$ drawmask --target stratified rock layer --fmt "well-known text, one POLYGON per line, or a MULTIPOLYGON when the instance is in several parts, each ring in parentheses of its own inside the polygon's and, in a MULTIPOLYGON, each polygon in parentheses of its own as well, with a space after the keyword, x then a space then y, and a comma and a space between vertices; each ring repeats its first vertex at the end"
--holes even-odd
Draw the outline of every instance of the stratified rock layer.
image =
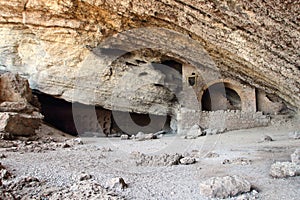
POLYGON ((26 136, 24 137, 35 135, 35 130, 38 129, 41 124, 43 117, 38 111, 40 110, 29 103, 35 102, 33 97, 27 80, 21 77, 17 74, 6 72, 0 72, 0 135, 0 139, 12 139, 13 137, 26 136))
MULTIPOLYGON (((244 0, 227 1, 211 0, 177 0, 173 1, 165 0, 108 0, 88 0, 76 1, 70 0, 58 1, 42 0, 38 1, 32 0, 16 0, 10 1, 0 0, 0 67, 7 70, 20 72, 29 78, 31 87, 41 91, 67 100, 99 105, 112 110, 112 88, 118 87, 119 81, 116 69, 107 65, 106 58, 96 56, 94 49, 105 39, 110 38, 113 34, 134 28, 151 27, 167 28, 181 33, 194 42, 183 42, 181 38, 170 36, 168 41, 158 34, 147 30, 139 36, 151 39, 156 35, 154 44, 158 46, 164 46, 168 49, 172 48, 173 53, 192 60, 198 57, 197 52, 197 43, 202 45, 221 74, 261 89, 269 93, 277 95, 294 107, 300 108, 300 35, 299 28, 300 5, 298 1, 288 0, 261 1, 257 0, 250 1, 244 0), (80 88, 80 92, 74 96, 74 87, 80 88), (96 72, 84 73, 92 70, 96 72), (184 52, 187 48, 189 53, 184 52)), ((140 101, 129 95, 128 99, 134 104, 140 101)), ((149 96, 149 103, 157 101, 157 97, 149 96)), ((131 110, 134 106, 125 106, 118 110, 131 110)), ((136 108, 138 112, 147 112, 142 108, 136 108)), ((158 91, 168 97, 167 91, 158 91)), ((127 42, 136 41, 126 38, 122 38, 127 42)), ((157 88, 152 88, 151 91, 157 94, 157 88)), ((143 67, 138 71, 150 71, 143 67)), ((151 77, 159 78, 160 74, 155 74, 151 77)), ((202 59, 204 66, 209 65, 202 59)))

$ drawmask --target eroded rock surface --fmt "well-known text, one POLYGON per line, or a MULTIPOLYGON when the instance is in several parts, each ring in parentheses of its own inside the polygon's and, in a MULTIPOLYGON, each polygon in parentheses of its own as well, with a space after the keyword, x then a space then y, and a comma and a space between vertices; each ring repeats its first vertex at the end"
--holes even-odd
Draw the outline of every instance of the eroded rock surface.
POLYGON ((300 165, 295 164, 297 163, 289 162, 275 162, 271 167, 270 171, 270 175, 275 178, 280 178, 291 177, 300 175, 300 165))
POLYGON ((236 196, 237 195, 244 193, 250 192, 251 188, 251 184, 248 181, 241 177, 237 176, 227 176, 223 177, 214 177, 205 181, 201 183, 200 184, 200 190, 201 194, 207 197, 214 198, 219 198, 223 199, 236 196))
MULTIPOLYGON (((35 1, 26 1, 18 0, 12 1, 0 0, 0 65, 2 69, 20 72, 29 78, 32 87, 41 91, 70 101, 74 100, 82 103, 95 104, 111 109, 112 88, 116 87, 122 81, 120 77, 131 70, 136 63, 132 63, 135 59, 124 60, 122 68, 118 65, 107 65, 107 57, 99 59, 92 51, 105 39, 110 38, 113 34, 134 28, 151 27, 167 28, 184 34, 188 38, 195 42, 187 43, 181 38, 175 38, 168 35, 169 40, 163 40, 163 34, 148 30, 135 37, 121 38, 131 44, 138 38, 152 41, 152 47, 165 47, 166 52, 160 52, 158 58, 165 54, 180 60, 176 54, 196 62, 199 52, 194 43, 199 42, 205 49, 222 75, 236 79, 244 83, 261 89, 269 94, 275 94, 291 105, 300 108, 299 78, 300 74, 299 51, 299 2, 291 0, 285 1, 278 0, 272 1, 247 0, 227 1, 212 0, 158 1, 153 0, 113 1, 92 0, 76 1, 51 1, 47 0, 35 1), (73 97, 73 90, 76 86, 81 92, 73 97), (92 92, 97 87, 96 99, 92 92), (170 48, 173 52, 167 52, 170 48), (80 84, 75 83, 79 80, 80 84)), ((141 91, 148 102, 162 102, 165 106, 172 97, 167 91, 154 85, 161 84, 146 77, 158 80, 163 76, 146 66, 138 65, 142 71, 148 72, 143 80, 151 80, 148 86, 151 92, 147 94, 141 91), (157 93, 164 94, 158 97, 157 93)), ((137 104, 141 99, 137 98, 132 94, 127 96, 130 103, 137 104)), ((139 112, 148 112, 144 107, 133 106, 139 112)), ((126 105, 118 110, 131 110, 131 106, 126 105)), ((155 59, 146 61, 141 58, 136 62, 155 62, 155 59)), ((203 66, 210 66, 209 62, 203 61, 203 66)), ((133 79, 132 84, 140 83, 133 79)), ((145 48, 151 48, 150 44, 145 48)), ((130 80, 125 83, 130 84, 130 80)))
POLYGON ((28 81, 17 74, 6 72, 1 72, 0 75, 0 125, 1 139, 11 139, 19 136, 26 137, 35 135, 35 131, 40 127, 43 117, 38 111, 40 110, 30 103, 34 103, 34 98, 29 87, 28 81))

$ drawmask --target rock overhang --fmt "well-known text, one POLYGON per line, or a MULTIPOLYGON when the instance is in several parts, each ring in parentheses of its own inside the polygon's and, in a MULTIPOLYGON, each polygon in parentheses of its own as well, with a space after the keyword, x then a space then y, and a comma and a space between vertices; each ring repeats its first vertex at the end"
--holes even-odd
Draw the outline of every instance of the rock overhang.
MULTIPOLYGON (((115 33, 134 28, 149 27, 156 27, 167 28, 183 34, 203 46, 222 74, 247 84, 277 95, 293 107, 299 108, 300 97, 299 88, 299 32, 295 27, 297 23, 297 12, 286 12, 286 7, 293 9, 297 8, 296 2, 285 2, 281 4, 277 2, 261 2, 257 1, 249 2, 240 0, 233 3, 227 3, 219 1, 198 1, 194 2, 188 1, 179 1, 169 2, 159 1, 107 2, 98 1, 64 2, 43 0, 38 2, 28 1, 25 5, 20 1, 16 1, 13 5, 5 1, 0 2, 3 12, 1 20, 1 26, 2 36, 9 36, 2 45, 2 54, 1 65, 6 69, 19 72, 28 75, 31 81, 31 86, 42 91, 70 101, 75 100, 70 98, 70 89, 75 84, 71 81, 77 78, 76 70, 91 53, 90 49, 98 46, 105 38, 109 38, 115 33)), ((105 99, 100 97, 100 102, 105 99)), ((194 54, 190 52, 190 56, 194 54)))

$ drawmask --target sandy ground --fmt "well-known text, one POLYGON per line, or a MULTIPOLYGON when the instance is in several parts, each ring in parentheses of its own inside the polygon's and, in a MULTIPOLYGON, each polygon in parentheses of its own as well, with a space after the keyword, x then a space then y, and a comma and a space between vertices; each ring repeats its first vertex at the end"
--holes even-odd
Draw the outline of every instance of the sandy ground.
POLYGON ((84 144, 66 148, 58 148, 54 151, 47 151, 39 153, 19 152, 11 152, 6 149, 2 148, 0 153, 6 154, 6 158, 0 159, 1 163, 17 177, 24 176, 33 176, 43 181, 50 187, 65 187, 76 182, 81 173, 91 174, 96 181, 102 185, 112 178, 117 177, 122 177, 129 187, 123 190, 117 190, 117 194, 129 199, 209 199, 202 196, 199 191, 199 183, 211 177, 231 175, 239 175, 245 177, 259 191, 258 199, 274 200, 290 199, 298 200, 300 196, 300 176, 282 179, 275 179, 269 176, 270 165, 276 161, 290 161, 290 156, 300 145, 300 140, 290 139, 288 133, 300 129, 299 121, 292 125, 283 123, 268 127, 234 131, 218 135, 205 136, 190 140, 184 139, 175 135, 166 135, 160 139, 143 141, 125 140, 118 138, 82 138, 84 144), (148 155, 160 155, 164 153, 171 154, 178 153, 195 157, 197 162, 191 165, 157 166, 137 166, 134 156, 138 152, 148 155), (233 160, 242 157, 252 162, 244 165, 240 163, 222 164, 225 159, 233 160), (269 135, 275 140, 271 142, 259 142, 264 135, 269 135), (217 153, 219 157, 206 157, 209 152, 217 153))

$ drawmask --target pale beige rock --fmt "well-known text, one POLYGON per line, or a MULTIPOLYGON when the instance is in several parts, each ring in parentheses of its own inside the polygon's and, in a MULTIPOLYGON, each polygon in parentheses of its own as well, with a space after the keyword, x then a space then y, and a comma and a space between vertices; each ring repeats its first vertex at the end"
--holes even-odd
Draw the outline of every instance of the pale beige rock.
POLYGON ((120 136, 121 140, 128 140, 129 138, 129 136, 124 134, 120 136))
POLYGON ((243 193, 250 192, 251 188, 251 184, 244 178, 234 175, 235 176, 215 177, 211 178, 201 183, 200 184, 200 193, 204 196, 212 198, 219 198, 223 199, 236 196, 243 193))
POLYGON ((34 107, 30 103, 34 98, 32 97, 32 93, 27 80, 21 77, 17 74, 10 73, 6 72, 1 72, 0 75, 0 132, 4 132, 1 137, 4 139, 11 139, 16 136, 30 136, 35 135, 35 130, 38 129, 42 121, 43 117, 38 111, 38 108, 34 107))
POLYGON ((300 165, 300 149, 296 149, 294 153, 292 154, 291 155, 291 159, 292 163, 294 163, 298 165, 300 165))
POLYGON ((297 163, 287 162, 275 162, 271 167, 270 171, 270 175, 275 178, 283 178, 296 176, 300 175, 300 165, 295 164, 297 163))
POLYGON ((0 113, 0 131, 2 132, 6 132, 11 134, 14 136, 30 136, 35 135, 35 130, 39 128, 41 121, 43 117, 41 114, 37 113, 31 115, 9 112, 0 113))
POLYGON ((125 182, 123 178, 119 177, 115 178, 113 178, 107 181, 106 186, 106 188, 108 188, 112 190, 123 190, 127 188, 128 186, 125 182))
POLYGON ((23 105, 27 102, 31 102, 32 98, 32 93, 27 80, 21 77, 17 74, 10 73, 6 72, 0 72, 0 97, 1 107, 3 107, 8 106, 13 107, 13 105, 9 105, 5 102, 19 102, 20 106, 22 107, 26 107, 23 105))
POLYGON ((191 127, 189 131, 188 129, 186 136, 185 134, 184 139, 195 139, 205 134, 202 133, 201 127, 199 125, 195 125, 191 127))
MULTIPOLYGON (((245 83, 263 90, 269 93, 274 93, 293 106, 300 108, 300 97, 299 78, 300 74, 299 43, 300 33, 298 29, 298 1, 248 1, 244 0, 230 1, 211 0, 207 1, 157 1, 153 0, 113 1, 92 0, 78 1, 62 1, 54 0, 28 1, 16 0, 12 1, 0 0, 0 67, 6 70, 19 72, 28 77, 31 87, 41 91, 70 101, 74 100, 83 103, 100 105, 108 109, 112 108, 111 102, 112 90, 120 80, 121 72, 117 76, 114 66, 107 65, 107 57, 98 58, 90 51, 105 39, 116 33, 133 28, 150 27, 162 27, 172 29, 184 34, 188 38, 192 38, 194 42, 187 43, 176 37, 169 36, 169 40, 162 40, 162 35, 147 31, 137 36, 147 38, 155 38, 155 45, 171 50, 176 54, 197 62, 198 51, 194 45, 197 41, 205 48, 222 74, 227 77, 233 77, 245 83), (73 90, 78 86, 80 91, 79 95, 73 96, 73 90), (94 97, 94 88, 99 89, 94 97), (79 78, 80 84, 76 84, 79 78), (89 73, 85 72, 94 69, 89 73)), ((170 96, 165 93, 161 99, 149 94, 147 109, 134 105, 140 102, 129 95, 127 99, 132 105, 121 106, 117 109, 127 111, 133 108, 138 112, 146 112, 151 105, 151 100, 160 100, 170 96)), ((135 40, 131 38, 122 38, 130 43, 135 40)), ((211 66, 204 62, 199 62, 205 66, 211 66)), ((170 57, 175 57, 180 60, 175 54, 170 57)), ((159 89, 151 88, 153 92, 159 89)), ((167 101, 163 106, 167 108, 167 101)), ((152 77, 158 78, 159 74, 152 77)), ((141 70, 147 70, 143 66, 141 70)))
POLYGON ((194 164, 196 161, 196 159, 192 157, 185 157, 180 159, 180 164, 187 165, 194 164))

